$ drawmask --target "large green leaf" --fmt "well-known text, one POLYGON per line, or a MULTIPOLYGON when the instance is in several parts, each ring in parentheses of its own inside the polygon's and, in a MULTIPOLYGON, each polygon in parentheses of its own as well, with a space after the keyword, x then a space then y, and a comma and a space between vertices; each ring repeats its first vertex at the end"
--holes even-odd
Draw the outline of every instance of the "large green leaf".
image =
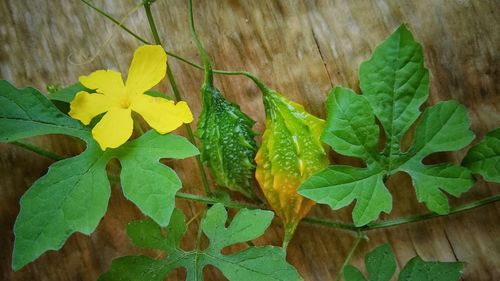
POLYGON ((90 142, 86 151, 75 157, 59 161, 50 166, 48 173, 36 181, 28 191, 22 197, 20 203, 20 211, 14 227, 15 240, 13 253, 12 266, 16 271, 48 250, 56 250, 61 248, 67 238, 76 231, 89 235, 94 230, 107 209, 107 204, 110 194, 109 183, 106 176, 105 165, 107 160, 97 144, 90 142))
MULTIPOLYGON (((400 273, 398 281, 455 281, 459 280, 463 266, 462 262, 425 262, 419 257, 415 257, 406 264, 400 273)), ((396 270, 396 260, 393 252, 391 248, 388 244, 383 244, 366 255, 365 260, 365 265, 367 269, 369 278, 367 280, 358 269, 350 265, 346 266, 342 274, 346 281, 390 281, 396 270)))
POLYGON ((471 188, 474 182, 469 170, 463 167, 446 163, 434 165, 423 165, 423 159, 433 153, 437 152, 458 150, 469 144, 475 136, 470 130, 470 121, 463 106, 453 101, 441 102, 427 109, 417 125, 413 143, 407 151, 402 151, 401 139, 420 114, 419 106, 428 98, 428 73, 424 67, 421 47, 413 38, 405 26, 401 26, 383 43, 377 47, 371 59, 361 65, 360 82, 363 95, 356 95, 352 90, 336 87, 330 93, 327 104, 328 116, 327 123, 322 140, 339 153, 348 156, 358 157, 366 162, 367 167, 362 169, 353 167, 333 166, 309 178, 299 189, 299 193, 317 202, 327 204, 336 209, 347 205, 356 199, 356 206, 353 211, 353 221, 358 226, 364 225, 377 218, 381 211, 389 212, 392 206, 391 197, 383 183, 391 175, 400 171, 408 173, 412 178, 419 202, 424 202, 429 209, 440 214, 445 214, 450 210, 445 192, 457 197, 471 188), (387 137, 385 148, 381 153, 378 149, 379 130, 375 122, 375 116, 379 120, 387 137))
POLYGON ((271 246, 255 247, 249 247, 241 251, 227 255, 220 254, 224 247, 234 244, 249 241, 262 235, 269 226, 274 215, 271 211, 241 209, 226 228, 227 213, 223 205, 217 204, 208 210, 201 224, 202 231, 208 238, 211 244, 204 250, 197 249, 190 251, 185 251, 180 248, 179 242, 186 230, 184 217, 180 211, 175 210, 165 236, 162 232, 162 229, 151 220, 131 222, 127 229, 128 234, 134 244, 142 248, 159 249, 169 255, 163 259, 155 259, 145 256, 132 256, 122 257, 114 260, 109 271, 102 275, 98 280, 138 280, 161 281, 175 268, 184 267, 187 271, 187 280, 202 280, 203 268, 207 265, 212 265, 218 268, 229 280, 248 281, 255 281, 302 280, 295 269, 285 261, 284 251, 280 248, 271 246))
POLYGON ((463 161, 463 164, 469 168, 474 173, 482 175, 484 179, 488 181, 500 183, 500 128, 497 128, 486 135, 482 141, 470 149, 463 161))
POLYGON ((76 121, 63 114, 36 89, 30 88, 19 90, 5 81, 0 81, 0 99, 2 103, 0 110, 0 141, 5 142, 38 135, 58 133, 79 137, 87 143, 87 149, 80 155, 57 162, 50 166, 48 173, 35 182, 23 196, 20 203, 21 208, 14 227, 15 239, 12 266, 16 271, 48 250, 61 248, 67 238, 74 232, 90 234, 96 227, 106 210, 110 193, 109 184, 106 174, 106 165, 110 158, 118 157, 122 165, 121 179, 125 196, 132 201, 147 215, 163 226, 167 226, 175 203, 175 193, 182 185, 173 170, 159 163, 159 158, 185 158, 197 154, 198 150, 184 138, 174 135, 161 135, 151 130, 139 138, 116 149, 100 150, 98 145, 92 138, 89 130, 76 121))

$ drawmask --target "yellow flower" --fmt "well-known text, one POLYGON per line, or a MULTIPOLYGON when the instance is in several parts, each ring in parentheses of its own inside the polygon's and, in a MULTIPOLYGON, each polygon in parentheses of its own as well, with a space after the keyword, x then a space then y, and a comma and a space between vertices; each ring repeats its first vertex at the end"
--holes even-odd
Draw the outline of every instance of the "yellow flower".
POLYGON ((165 76, 167 64, 167 55, 160 45, 148 45, 137 48, 130 66, 126 83, 124 84, 121 73, 109 70, 98 70, 87 76, 81 76, 78 81, 86 87, 97 92, 91 94, 84 91, 78 92, 71 103, 69 115, 73 118, 79 120, 87 126, 96 115, 107 112, 92 130, 92 136, 99 144, 102 150, 109 148, 115 148, 126 142, 132 134, 133 126, 132 111, 139 113, 151 127, 161 134, 171 132, 183 124, 192 122, 193 116, 186 102, 181 101, 176 104, 172 101, 162 98, 143 94, 160 82, 165 76))

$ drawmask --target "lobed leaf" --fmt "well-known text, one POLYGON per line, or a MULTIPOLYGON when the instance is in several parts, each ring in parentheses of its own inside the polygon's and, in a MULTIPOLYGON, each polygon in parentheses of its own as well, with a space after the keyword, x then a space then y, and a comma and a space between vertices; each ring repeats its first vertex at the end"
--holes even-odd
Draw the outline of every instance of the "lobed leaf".
POLYGON ((54 133, 70 135, 80 138, 88 144, 86 150, 77 156, 59 161, 50 166, 48 173, 36 181, 20 200, 21 208, 14 227, 15 238, 12 262, 13 269, 17 270, 38 257, 46 251, 60 249, 68 237, 75 232, 87 234, 93 232, 106 210, 110 193, 109 182, 106 176, 106 164, 112 157, 117 157, 122 165, 121 179, 125 196, 132 201, 147 215, 163 226, 168 225, 175 201, 175 193, 181 186, 180 180, 172 170, 159 162, 159 158, 186 158, 198 153, 197 149, 184 138, 174 135, 161 135, 151 130, 139 138, 119 148, 102 151, 93 139, 89 130, 78 122, 63 114, 36 89, 28 88, 20 90, 5 81, 0 81, 0 99, 2 103, 0 110, 0 142, 6 142, 28 137, 54 133))
MULTIPOLYGON (((463 263, 459 262, 428 262, 424 261, 419 257, 415 257, 406 264, 399 274, 398 281, 432 281, 436 280, 443 281, 456 281, 460 279, 463 263)), ((396 270, 396 260, 393 252, 391 248, 388 244, 383 244, 366 255, 365 260, 365 265, 367 269, 369 278, 365 278, 361 272, 356 268, 352 266, 346 266, 342 274, 346 281, 390 281, 396 270)))
POLYGON ((216 204, 208 210, 201 223, 202 230, 207 236, 210 242, 208 248, 204 250, 197 249, 190 251, 180 249, 179 242, 186 229, 182 212, 175 210, 165 236, 157 224, 150 220, 134 222, 130 224, 127 231, 134 244, 144 248, 153 248, 160 249, 166 252, 167 256, 162 259, 154 259, 144 256, 136 256, 122 257, 113 261, 110 270, 102 275, 99 280, 103 281, 112 280, 163 280, 174 268, 183 267, 187 269, 187 280, 203 280, 203 268, 207 265, 212 265, 221 270, 225 277, 231 280, 245 281, 262 280, 267 281, 288 280, 302 280, 295 269, 285 261, 284 252, 281 248, 269 246, 257 247, 250 247, 238 252, 228 255, 221 254, 222 247, 251 240, 261 236, 272 221, 273 215, 271 211, 241 209, 226 229, 227 212, 222 204, 216 204))
POLYGON ((469 150, 463 161, 463 164, 476 174, 480 174, 485 180, 493 182, 500 183, 500 128, 498 128, 488 133, 487 133, 483 140, 469 150))
POLYGON ((428 97, 428 73, 423 64, 423 55, 421 46, 415 41, 404 24, 379 46, 375 50, 371 59, 363 63, 360 68, 360 84, 363 95, 356 95, 352 90, 338 87, 331 90, 327 103, 328 118, 322 140, 339 153, 348 156, 358 157, 366 162, 367 168, 358 168, 333 166, 313 176, 301 185, 298 192, 308 198, 320 203, 328 204, 335 209, 343 207, 356 200, 356 205, 353 211, 353 222, 358 226, 364 225, 377 218, 382 211, 389 213, 392 207, 391 196, 382 182, 396 172, 403 171, 410 175, 414 184, 418 201, 425 203, 430 210, 440 214, 449 213, 449 204, 445 192, 457 197, 471 188, 474 182, 470 172, 466 168, 446 163, 428 166, 421 163, 425 157, 435 152, 452 151, 463 148, 471 142, 475 135, 470 130, 470 121, 463 106, 454 101, 441 102, 425 110, 417 126, 413 142, 410 148, 403 152, 401 146, 401 139, 421 114, 419 108, 428 97), (380 121, 387 138, 383 151, 378 150, 379 129, 375 121, 375 117, 380 121))
POLYGON ((358 168, 347 166, 334 165, 329 167, 322 171, 313 175, 301 185, 299 193, 304 196, 312 199, 319 203, 328 204, 332 209, 336 210, 348 205, 354 200, 356 200, 356 205, 352 214, 356 226, 361 226, 366 224, 377 218, 382 211, 389 213, 392 208, 391 200, 392 196, 383 183, 384 172, 367 168, 358 168))

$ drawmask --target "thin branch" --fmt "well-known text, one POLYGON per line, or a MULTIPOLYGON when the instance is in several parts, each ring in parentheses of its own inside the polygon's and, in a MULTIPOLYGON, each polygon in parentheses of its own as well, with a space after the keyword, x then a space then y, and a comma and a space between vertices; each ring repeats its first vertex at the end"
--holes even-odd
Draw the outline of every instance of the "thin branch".
MULTIPOLYGON (((150 44, 149 42, 138 35, 125 26, 123 23, 117 20, 109 14, 95 6, 91 3, 89 1, 83 0, 79 0, 91 8, 111 21, 138 40, 145 44, 150 44)), ((144 4, 142 2, 140 5, 139 6, 144 4)))
MULTIPOLYGON (((80 0, 94 10, 108 19, 128 33, 140 41, 145 44, 151 44, 151 43, 137 34, 132 31, 128 28, 122 23, 115 19, 114 17, 85 0, 80 0)), ((263 92, 266 88, 263 82, 251 73, 247 71, 235 71, 221 70, 213 69, 213 73, 225 75, 240 75, 245 76, 249 78, 256 83, 256 84, 263 92)), ((167 50, 164 50, 168 55, 189 65, 200 70, 204 70, 204 67, 193 62, 177 54, 171 52, 167 50)), ((155 43, 159 44, 159 40, 155 43)), ((149 22, 149 15, 148 20, 149 22)))
POLYGON ((57 161, 64 159, 64 157, 44 149, 40 147, 26 142, 19 141, 15 141, 10 143, 25 149, 33 152, 50 159, 57 161))
MULTIPOLYGON (((149 25, 152 33, 155 40, 156 44, 161 45, 161 41, 153 18, 150 5, 152 4, 148 1, 144 1, 144 6, 148 20, 149 25)), ((199 170, 203 186, 206 194, 209 195, 211 194, 210 186, 206 172, 204 168, 202 160, 200 154, 195 156, 197 166, 199 170)), ((167 76, 174 94, 176 101, 182 100, 182 98, 176 82, 172 72, 167 62, 167 76)), ((191 143, 196 146, 196 142, 194 136, 191 126, 188 124, 183 124, 188 134, 188 138, 191 143)))
POLYGON ((339 281, 343 273, 345 267, 348 265, 360 243, 365 236, 365 235, 362 231, 358 231, 357 233, 357 237, 352 246, 343 264, 342 265, 338 275, 337 276, 335 280, 335 281, 339 281))
POLYGON ((492 203, 500 201, 500 195, 495 195, 478 200, 451 208, 449 214, 439 214, 431 212, 423 214, 418 215, 414 215, 406 217, 386 220, 375 222, 359 228, 359 229, 364 230, 371 230, 383 228, 387 228, 396 226, 406 224, 428 220, 433 218, 447 216, 463 212, 470 210, 492 203))

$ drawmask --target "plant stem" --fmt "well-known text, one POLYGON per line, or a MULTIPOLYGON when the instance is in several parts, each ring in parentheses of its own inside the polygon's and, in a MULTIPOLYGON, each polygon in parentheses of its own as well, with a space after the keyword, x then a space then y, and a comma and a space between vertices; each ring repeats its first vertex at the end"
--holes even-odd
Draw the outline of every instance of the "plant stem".
MULTIPOLYGON (((140 41, 145 44, 151 44, 151 43, 137 34, 132 31, 128 28, 122 23, 115 19, 114 17, 85 0, 79 0, 81 1, 117 25, 125 31, 140 41)), ((263 91, 266 89, 268 89, 262 81, 255 76, 249 72, 245 71, 233 71, 212 69, 213 73, 225 75, 240 75, 245 76, 249 78, 263 91)), ((193 62, 181 56, 171 52, 167 50, 164 50, 168 55, 189 65, 193 67, 202 70, 206 69, 204 67, 193 62)), ((141 5, 145 5, 143 2, 141 5)), ((148 21, 150 20, 148 15, 148 21)), ((153 19, 151 15, 151 20, 153 19)), ((168 68, 167 73, 168 75, 168 68)))
POLYGON ((347 223, 339 222, 328 219, 320 218, 312 216, 307 216, 301 221, 313 224, 317 224, 332 228, 342 229, 347 230, 353 231, 357 231, 359 229, 355 225, 347 223))
POLYGON ((342 265, 338 275, 337 276, 335 280, 335 281, 339 281, 342 275, 344 269, 349 263, 352 257, 359 245, 361 241, 365 236, 363 232, 362 231, 358 231, 357 233, 357 237, 352 246, 343 264, 342 265))
POLYGON ((230 208, 240 209, 242 208, 253 209, 257 209, 262 208, 259 206, 254 204, 238 202, 234 201, 225 201, 214 198, 201 195, 190 194, 190 193, 177 192, 176 195, 177 198, 204 203, 207 204, 213 204, 220 203, 224 205, 225 207, 230 208))
MULTIPOLYGON (((151 12, 151 3, 147 0, 143 2, 149 25, 156 44, 161 45, 161 41, 151 12)), ((210 187, 207 175, 202 162, 201 155, 194 156, 195 157, 204 189, 207 195, 211 195, 210 187)), ((167 62, 167 76, 174 94, 176 101, 182 100, 182 98, 176 82, 172 72, 167 62)), ((189 141, 195 145, 196 143, 192 129, 189 124, 183 124, 187 132, 189 141)))
POLYGON ((450 208, 449 214, 439 214, 431 212, 423 214, 418 215, 414 215, 406 217, 386 220, 369 224, 367 226, 359 227, 359 229, 364 230, 371 230, 383 228, 387 228, 400 225, 423 221, 438 217, 448 216, 454 214, 460 213, 465 211, 470 210, 495 202, 500 201, 500 195, 495 195, 478 200, 455 207, 450 208))
MULTIPOLYGON (((121 28, 134 37, 140 41, 145 44, 149 44, 150 43, 135 33, 133 32, 128 28, 121 22, 117 20, 113 17, 107 13, 95 6, 91 3, 86 0, 79 0, 88 6, 114 23, 121 28)), ((140 3, 138 7, 140 7, 144 3, 140 3)))
POLYGON ((35 145, 26 142, 19 141, 15 141, 10 143, 25 149, 33 152, 50 159, 57 161, 64 159, 65 158, 61 156, 35 145))
POLYGON ((154 19, 152 15, 151 8, 151 3, 147 0, 145 0, 143 3, 148 21, 152 35, 156 44, 161 45, 161 41, 159 36, 158 33, 154 19))
MULTIPOLYGON (((304 217, 303 222, 321 225, 332 228, 354 231, 366 231, 397 226, 400 225, 423 221, 438 217, 442 217, 467 211, 493 203, 500 201, 500 194, 497 194, 475 201, 463 204, 459 206, 450 208, 450 212, 448 214, 442 215, 430 212, 428 213, 400 218, 385 220, 369 224, 365 226, 358 227, 352 224, 345 223, 323 218, 313 217, 304 217)), ((221 200, 211 197, 179 192, 176 195, 178 198, 210 204, 220 203, 229 208, 265 209, 265 207, 254 204, 231 201, 221 200)), ((18 141, 15 141, 10 143, 19 146, 43 156, 56 161, 64 159, 64 157, 32 144, 18 141)), ((118 181, 119 177, 110 175, 110 179, 118 181)))
POLYGON ((192 5, 192 0, 188 0, 188 7, 189 25, 192 37, 196 45, 203 62, 204 66, 205 78, 205 83, 209 85, 213 85, 213 75, 211 63, 207 53, 195 30, 192 5))

